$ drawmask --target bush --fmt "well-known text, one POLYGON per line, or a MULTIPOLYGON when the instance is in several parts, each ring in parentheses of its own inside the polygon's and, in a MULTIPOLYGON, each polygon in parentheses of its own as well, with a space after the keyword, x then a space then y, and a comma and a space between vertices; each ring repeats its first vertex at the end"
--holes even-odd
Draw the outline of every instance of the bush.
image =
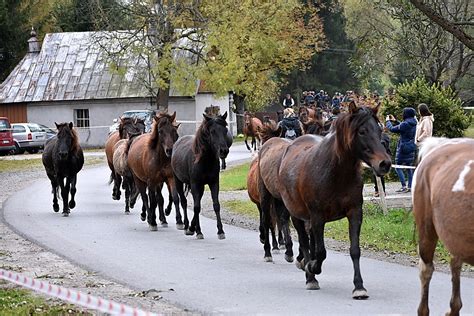
POLYGON ((383 115, 392 114, 400 120, 404 107, 412 107, 416 109, 419 103, 426 103, 434 116, 433 136, 439 136, 452 138, 455 137, 463 137, 465 131, 469 126, 470 118, 463 110, 461 106, 461 100, 457 98, 450 87, 444 88, 439 83, 430 84, 421 78, 417 78, 410 83, 406 82, 401 84, 396 88, 396 93, 394 97, 384 99, 383 104, 383 115))

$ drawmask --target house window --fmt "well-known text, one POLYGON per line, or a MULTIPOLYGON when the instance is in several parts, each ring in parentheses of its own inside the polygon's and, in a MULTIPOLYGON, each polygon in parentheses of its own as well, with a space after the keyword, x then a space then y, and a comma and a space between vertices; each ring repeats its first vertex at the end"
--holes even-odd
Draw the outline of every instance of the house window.
POLYGON ((81 127, 86 128, 90 126, 89 117, 89 109, 76 109, 74 110, 75 118, 75 124, 77 127, 81 127))

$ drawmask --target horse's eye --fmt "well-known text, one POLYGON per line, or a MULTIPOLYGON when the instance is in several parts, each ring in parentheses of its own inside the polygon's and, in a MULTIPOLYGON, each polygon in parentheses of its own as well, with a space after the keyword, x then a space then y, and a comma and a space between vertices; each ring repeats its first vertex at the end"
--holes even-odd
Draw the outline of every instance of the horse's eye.
POLYGON ((362 128, 360 129, 359 129, 358 133, 361 135, 365 135, 366 133, 366 129, 362 128))

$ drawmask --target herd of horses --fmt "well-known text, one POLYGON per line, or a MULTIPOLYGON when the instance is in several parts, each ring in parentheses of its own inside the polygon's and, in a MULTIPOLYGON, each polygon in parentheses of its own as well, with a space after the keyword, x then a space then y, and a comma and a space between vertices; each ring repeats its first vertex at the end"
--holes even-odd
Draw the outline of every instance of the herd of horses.
MULTIPOLYGON (((272 261, 270 235, 274 249, 285 243, 285 258, 289 263, 294 261, 289 224, 290 218, 298 235, 299 249, 296 259, 297 266, 305 272, 307 290, 320 289, 316 276, 321 273, 326 254, 324 242, 324 227, 327 222, 347 218, 349 222, 350 251, 354 272, 352 298, 365 300, 369 296, 364 286, 359 264, 360 252, 359 240, 363 214, 361 163, 365 163, 378 175, 384 175, 390 170, 391 161, 381 143, 381 130, 378 117, 379 107, 358 107, 352 102, 329 127, 316 118, 302 122, 319 125, 318 135, 306 134, 292 141, 279 137, 277 123, 267 119, 259 123, 246 112, 245 129, 254 131, 256 139, 262 143, 257 156, 251 163, 247 180, 249 197, 256 204, 260 214, 260 239, 263 244, 265 261, 272 261)), ((152 131, 145 134, 143 120, 121 118, 119 130, 108 137, 105 150, 113 184, 112 199, 120 199, 121 186, 125 192, 125 212, 129 212, 140 195, 142 202, 141 220, 147 221, 151 230, 157 230, 156 212, 158 206, 161 226, 167 226, 166 217, 170 214, 173 202, 176 210, 176 227, 187 235, 195 235, 199 239, 203 238, 199 218, 204 186, 209 186, 217 221, 217 234, 219 239, 225 239, 225 234, 220 216, 219 191, 220 160, 225 158, 229 152, 227 113, 220 115, 203 114, 203 121, 193 136, 178 137, 176 114, 159 113, 155 116, 152 131), (190 223, 187 214, 187 194, 192 193, 194 213, 190 223), (166 185, 170 193, 168 205, 165 210, 162 189, 166 185)), ((414 176, 413 211, 419 236, 420 270, 422 297, 418 311, 419 315, 428 315, 429 282, 433 271, 433 257, 438 238, 442 241, 453 256, 451 263, 453 288, 451 302, 451 315, 458 315, 461 307, 460 288, 460 271, 462 263, 474 264, 474 212, 472 200, 474 192, 474 170, 474 139, 441 139, 433 138, 425 143, 420 151, 420 161, 414 176)), ((60 187, 63 203, 63 215, 68 216, 75 203, 77 173, 82 169, 84 159, 77 135, 72 124, 57 124, 58 135, 47 142, 43 155, 43 162, 53 190, 53 211, 59 212, 57 196, 60 187)))

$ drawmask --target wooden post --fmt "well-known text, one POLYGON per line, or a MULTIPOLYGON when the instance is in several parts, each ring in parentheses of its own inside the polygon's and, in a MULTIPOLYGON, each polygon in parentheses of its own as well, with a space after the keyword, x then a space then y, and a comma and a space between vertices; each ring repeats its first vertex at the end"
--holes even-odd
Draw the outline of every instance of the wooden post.
POLYGON ((381 205, 383 212, 384 215, 387 215, 388 211, 388 210, 385 197, 385 192, 382 185, 381 178, 378 176, 374 177, 376 178, 377 186, 379 190, 380 203, 379 204, 381 205))

